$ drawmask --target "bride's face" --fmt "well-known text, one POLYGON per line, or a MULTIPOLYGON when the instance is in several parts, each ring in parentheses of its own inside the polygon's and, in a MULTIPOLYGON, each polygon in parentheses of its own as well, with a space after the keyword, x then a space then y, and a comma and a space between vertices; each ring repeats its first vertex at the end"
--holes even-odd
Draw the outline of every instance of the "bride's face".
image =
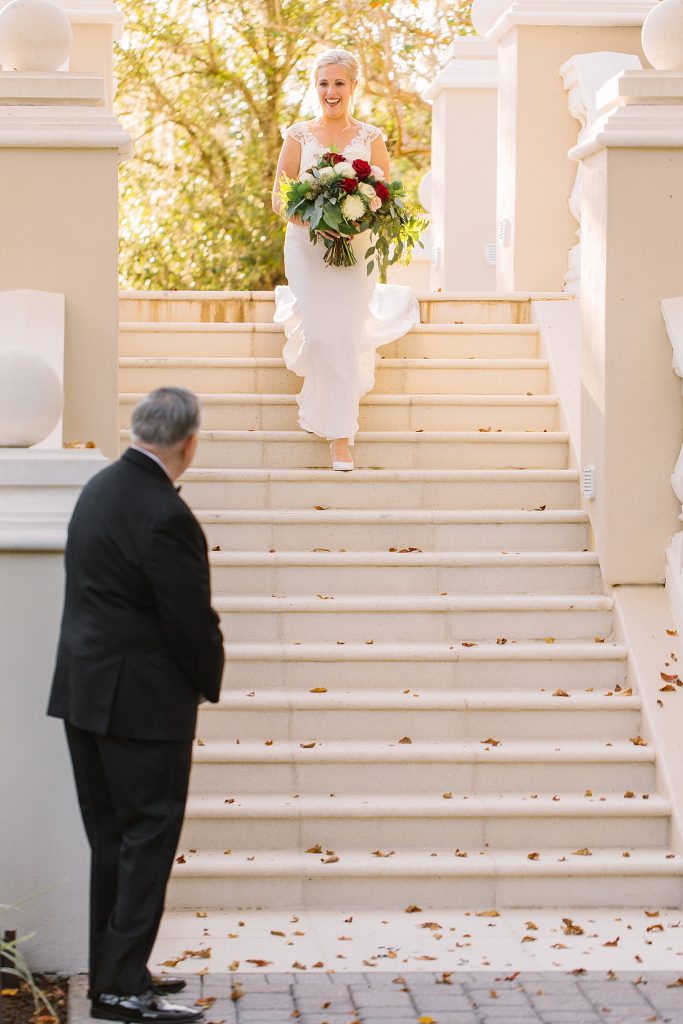
POLYGON ((347 114, 354 90, 355 84, 351 82, 345 68, 340 64, 331 64, 320 68, 316 77, 316 87, 318 99, 324 116, 335 119, 344 118, 347 114))

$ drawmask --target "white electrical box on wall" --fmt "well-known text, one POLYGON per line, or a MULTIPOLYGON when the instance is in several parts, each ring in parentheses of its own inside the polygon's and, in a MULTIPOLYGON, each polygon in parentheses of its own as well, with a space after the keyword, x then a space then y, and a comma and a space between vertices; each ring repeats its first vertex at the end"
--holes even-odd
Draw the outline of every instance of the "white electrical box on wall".
POLYGON ((595 485, 595 466, 588 466, 583 468, 581 475, 581 494, 587 499, 594 499, 596 494, 595 485))

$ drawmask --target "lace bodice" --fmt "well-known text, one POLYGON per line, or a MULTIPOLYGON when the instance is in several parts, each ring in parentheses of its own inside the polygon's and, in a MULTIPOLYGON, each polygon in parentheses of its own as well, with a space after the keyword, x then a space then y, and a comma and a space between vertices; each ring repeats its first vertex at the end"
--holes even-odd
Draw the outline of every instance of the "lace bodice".
MULTIPOLYGON (((297 122, 283 131, 283 136, 288 136, 296 140, 301 146, 301 154, 299 170, 299 177, 308 169, 314 165, 326 148, 315 136, 309 127, 310 122, 297 122)), ((372 144, 374 140, 383 134, 381 129, 371 125, 359 122, 357 132, 342 150, 343 155, 349 159, 362 159, 370 161, 372 144)))

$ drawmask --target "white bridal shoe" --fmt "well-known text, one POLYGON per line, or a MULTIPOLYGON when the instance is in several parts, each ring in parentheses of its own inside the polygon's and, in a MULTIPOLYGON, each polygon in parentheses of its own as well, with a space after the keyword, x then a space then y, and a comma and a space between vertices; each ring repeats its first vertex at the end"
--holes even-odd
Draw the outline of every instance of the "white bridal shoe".
MULTIPOLYGON (((345 461, 335 460, 333 455, 332 468, 334 471, 347 472, 354 470, 354 465, 353 461, 345 461)), ((331 454, 332 452, 332 445, 330 445, 331 454)))

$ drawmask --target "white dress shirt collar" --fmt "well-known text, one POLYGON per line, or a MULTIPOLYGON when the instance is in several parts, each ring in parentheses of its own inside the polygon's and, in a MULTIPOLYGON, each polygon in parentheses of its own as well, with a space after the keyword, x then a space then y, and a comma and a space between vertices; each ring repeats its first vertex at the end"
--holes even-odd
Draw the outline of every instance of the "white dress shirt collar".
POLYGON ((130 448, 147 456, 155 462, 161 467, 172 482, 174 482, 167 467, 159 457, 150 451, 135 444, 131 444, 130 448))

